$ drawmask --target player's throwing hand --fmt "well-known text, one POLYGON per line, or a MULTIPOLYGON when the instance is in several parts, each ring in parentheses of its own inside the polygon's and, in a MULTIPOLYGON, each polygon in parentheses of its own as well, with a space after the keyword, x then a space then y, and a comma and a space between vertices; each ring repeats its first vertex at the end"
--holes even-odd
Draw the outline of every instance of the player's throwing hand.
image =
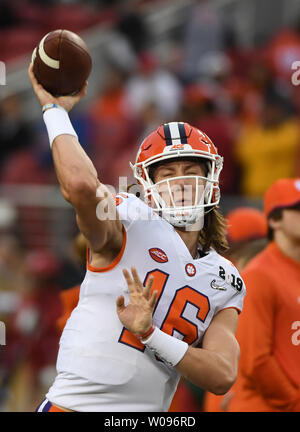
POLYGON ((67 111, 70 111, 73 107, 75 105, 86 95, 87 89, 87 81, 84 85, 80 92, 74 95, 66 96, 62 96, 56 97, 52 95, 43 88, 41 84, 39 84, 34 75, 33 70, 33 66, 31 62, 28 69, 28 75, 34 91, 42 107, 43 105, 54 103, 62 107, 67 111))
POLYGON ((126 269, 123 270, 123 274, 127 283, 130 295, 130 303, 125 307, 124 300, 124 296, 119 296, 116 302, 118 316, 123 325, 131 332, 137 336, 140 337, 148 331, 152 324, 152 316, 157 297, 157 291, 154 291, 151 295, 151 290, 153 281, 153 277, 150 277, 144 289, 135 267, 131 268, 132 277, 126 269))

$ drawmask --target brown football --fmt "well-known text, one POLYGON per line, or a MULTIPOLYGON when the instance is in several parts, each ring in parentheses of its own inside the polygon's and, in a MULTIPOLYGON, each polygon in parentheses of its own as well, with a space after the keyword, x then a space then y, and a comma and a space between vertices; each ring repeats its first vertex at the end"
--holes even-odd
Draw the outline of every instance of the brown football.
POLYGON ((70 31, 59 29, 46 34, 32 53, 33 72, 38 82, 49 92, 55 96, 61 96, 75 94, 82 88, 91 71, 92 65, 92 60, 87 45, 78 35, 70 31))

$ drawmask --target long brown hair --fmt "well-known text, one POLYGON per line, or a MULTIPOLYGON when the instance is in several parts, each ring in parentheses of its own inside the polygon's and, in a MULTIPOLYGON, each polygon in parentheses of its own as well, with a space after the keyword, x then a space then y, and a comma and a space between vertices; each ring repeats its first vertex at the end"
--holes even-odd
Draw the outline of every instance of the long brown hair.
POLYGON ((226 234, 227 234, 227 225, 225 217, 223 216, 218 207, 214 207, 211 211, 206 214, 204 220, 204 228, 200 231, 199 240, 203 248, 204 252, 208 251, 211 247, 221 254, 225 252, 229 247, 226 234))

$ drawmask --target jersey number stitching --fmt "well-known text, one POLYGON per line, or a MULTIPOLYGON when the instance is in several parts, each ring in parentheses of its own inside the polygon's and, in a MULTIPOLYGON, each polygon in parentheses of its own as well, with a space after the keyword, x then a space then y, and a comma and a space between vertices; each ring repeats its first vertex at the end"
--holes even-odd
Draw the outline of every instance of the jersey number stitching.
MULTIPOLYGON (((183 336, 182 340, 190 344, 194 343, 198 338, 198 329, 197 325, 183 316, 185 309, 189 303, 199 310, 198 311, 196 317, 199 321, 204 322, 210 310, 210 305, 208 297, 191 287, 187 285, 176 290, 166 315, 161 326, 161 330, 170 335, 173 335, 175 331, 183 336)), ((153 271, 148 272, 144 280, 143 285, 146 286, 148 279, 152 274, 154 278, 152 287, 152 291, 158 290, 157 300, 153 314, 154 314, 168 280, 169 274, 157 269, 151 270, 153 271)), ((144 353, 145 347, 139 339, 124 327, 119 338, 118 342, 122 343, 138 350, 144 353)))

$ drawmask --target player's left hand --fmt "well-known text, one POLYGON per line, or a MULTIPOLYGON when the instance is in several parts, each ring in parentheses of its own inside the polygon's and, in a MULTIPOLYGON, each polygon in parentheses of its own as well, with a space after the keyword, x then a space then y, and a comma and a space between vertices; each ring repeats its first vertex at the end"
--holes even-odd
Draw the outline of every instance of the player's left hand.
POLYGON ((152 316, 157 297, 157 291, 154 291, 151 295, 151 290, 153 281, 153 277, 150 277, 145 289, 134 266, 131 268, 132 278, 128 271, 124 268, 123 272, 130 294, 130 303, 125 307, 124 300, 124 296, 119 296, 116 302, 117 308, 117 313, 122 324, 131 332, 137 336, 140 336, 146 333, 152 324, 152 316))

